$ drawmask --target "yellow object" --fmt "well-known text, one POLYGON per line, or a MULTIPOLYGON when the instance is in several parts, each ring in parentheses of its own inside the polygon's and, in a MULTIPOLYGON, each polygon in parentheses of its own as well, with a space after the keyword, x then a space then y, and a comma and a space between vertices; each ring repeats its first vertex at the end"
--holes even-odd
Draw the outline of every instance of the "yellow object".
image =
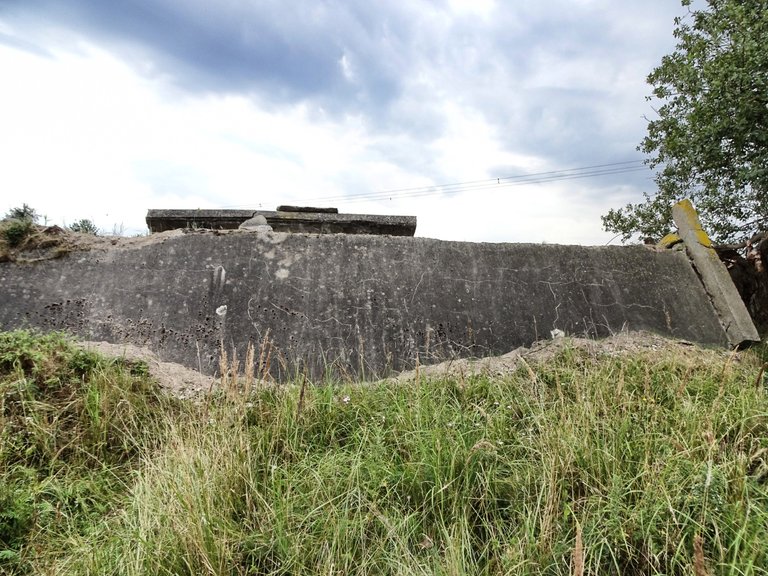
POLYGON ((679 209, 682 214, 681 215, 687 220, 693 231, 697 242, 705 248, 712 248, 711 240, 701 226, 698 216, 690 200, 685 199, 677 203, 674 207, 679 209))
POLYGON ((682 242, 682 238, 676 233, 669 233, 662 238, 657 244, 658 247, 663 248, 670 248, 678 243, 682 242))

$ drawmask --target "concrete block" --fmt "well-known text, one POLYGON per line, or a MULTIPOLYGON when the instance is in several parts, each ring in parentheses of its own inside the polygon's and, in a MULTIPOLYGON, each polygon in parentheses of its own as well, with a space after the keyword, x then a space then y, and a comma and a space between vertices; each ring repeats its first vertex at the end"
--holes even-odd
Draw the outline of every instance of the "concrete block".
POLYGON ((418 219, 413 216, 351 214, 340 214, 332 209, 281 206, 284 210, 273 211, 259 210, 218 210, 208 209, 190 210, 168 209, 149 209, 146 218, 149 230, 154 233, 177 229, 197 229, 228 230, 237 229, 242 224, 253 217, 260 216, 277 232, 336 234, 361 234, 403 236, 414 236, 418 219), (317 210, 312 212, 306 210, 317 210))
POLYGON ((678 227, 678 232, 709 296, 726 333, 730 346, 741 347, 760 340, 757 330, 725 266, 717 255, 707 234, 703 229, 693 206, 689 200, 683 200, 674 206, 672 212, 674 220, 678 227))

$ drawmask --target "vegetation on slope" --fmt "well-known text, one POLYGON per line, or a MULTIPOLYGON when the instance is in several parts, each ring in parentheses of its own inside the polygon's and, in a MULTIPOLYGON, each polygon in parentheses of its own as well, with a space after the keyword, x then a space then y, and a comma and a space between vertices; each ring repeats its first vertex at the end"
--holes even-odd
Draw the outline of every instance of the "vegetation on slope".
POLYGON ((276 386, 250 388, 251 382, 229 380, 222 391, 196 404, 161 397, 143 369, 80 352, 62 337, 13 332, 0 337, 0 569, 12 574, 694 574, 764 574, 768 568, 768 396, 757 352, 730 356, 691 348, 616 354, 566 345, 545 363, 522 363, 512 376, 417 380, 411 384, 276 386))
POLYGON ((60 334, 39 335, 24 331, 0 333, 0 573, 44 573, 43 565, 69 554, 69 539, 86 537, 104 518, 122 505, 144 456, 160 443, 165 419, 173 416, 172 402, 158 394, 144 366, 103 358, 76 348, 60 334))

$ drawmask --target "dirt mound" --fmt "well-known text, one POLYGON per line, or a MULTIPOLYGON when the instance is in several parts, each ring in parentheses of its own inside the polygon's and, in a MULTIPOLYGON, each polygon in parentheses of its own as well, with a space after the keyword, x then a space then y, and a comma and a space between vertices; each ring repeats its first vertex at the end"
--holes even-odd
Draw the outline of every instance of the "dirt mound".
POLYGON ((462 377, 479 375, 496 376, 504 376, 516 371, 524 364, 530 365, 547 362, 566 347, 581 349, 596 357, 601 355, 624 356, 647 352, 663 354, 675 354, 681 357, 696 356, 699 361, 722 361, 733 353, 720 349, 706 349, 690 342, 670 339, 655 334, 644 332, 625 332, 600 340, 570 337, 560 337, 550 340, 536 342, 530 349, 522 347, 501 356, 478 359, 456 359, 403 372, 390 380, 401 382, 406 382, 418 378, 462 377))
POLYGON ((30 232, 16 245, 12 246, 0 237, 0 262, 7 261, 25 263, 56 259, 73 252, 92 251, 106 251, 116 249, 130 249, 161 242, 167 239, 184 234, 185 230, 176 230, 143 236, 130 237, 116 236, 104 236, 77 232, 57 226, 50 226, 32 225, 30 232))
MULTIPOLYGON (((669 339, 647 332, 626 332, 600 340, 567 337, 538 342, 529 348, 520 348, 500 356, 477 359, 456 359, 403 372, 384 381, 389 382, 407 383, 418 378, 465 377, 480 375, 502 377, 516 371, 522 366, 530 366, 549 361, 566 347, 581 349, 595 357, 603 355, 624 356, 642 353, 674 354, 678 358, 694 358, 698 362, 721 362, 729 357, 738 358, 731 352, 720 349, 705 349, 689 342, 669 339)), ((85 349, 94 351, 109 357, 117 357, 143 361, 148 365, 150 373, 167 392, 181 398, 197 398, 219 387, 221 380, 175 363, 161 361, 151 349, 128 344, 116 344, 86 341, 78 343, 85 349)))
POLYGON ((180 398, 193 398, 206 393, 218 386, 218 379, 205 375, 200 372, 175 363, 161 361, 154 352, 146 348, 128 344, 115 344, 104 342, 81 341, 77 343, 87 350, 99 353, 107 357, 114 357, 142 361, 146 363, 153 378, 157 380, 161 387, 169 393, 180 398))

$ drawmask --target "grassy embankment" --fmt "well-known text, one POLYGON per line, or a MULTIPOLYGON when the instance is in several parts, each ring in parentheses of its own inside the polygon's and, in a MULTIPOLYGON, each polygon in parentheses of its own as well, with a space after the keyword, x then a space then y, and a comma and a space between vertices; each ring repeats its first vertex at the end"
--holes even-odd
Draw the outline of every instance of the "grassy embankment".
POLYGON ((768 569, 768 399, 759 350, 731 358, 715 352, 643 352, 630 356, 602 355, 567 346, 546 364, 525 365, 504 379, 483 377, 389 385, 268 386, 245 392, 253 377, 228 382, 224 391, 199 403, 176 401, 160 393, 143 366, 79 351, 62 337, 15 332, 0 334, 0 574, 765 574, 768 569))

